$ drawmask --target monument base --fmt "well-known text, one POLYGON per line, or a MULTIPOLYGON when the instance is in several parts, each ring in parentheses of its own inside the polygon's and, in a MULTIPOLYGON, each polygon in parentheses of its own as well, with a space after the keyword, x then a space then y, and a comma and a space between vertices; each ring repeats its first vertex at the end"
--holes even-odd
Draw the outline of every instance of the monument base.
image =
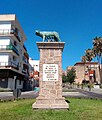
POLYGON ((69 105, 68 104, 65 100, 64 98, 58 99, 38 99, 40 98, 36 99, 36 101, 32 106, 33 109, 69 109, 69 105))
POLYGON ((39 68, 40 66, 39 83, 39 88, 40 88, 39 92, 39 96, 40 97, 36 98, 36 101, 32 106, 33 109, 64 109, 69 109, 69 106, 67 102, 66 102, 64 97, 62 97, 62 52, 64 47, 64 43, 62 42, 38 42, 37 44, 40 51, 40 61, 39 68))

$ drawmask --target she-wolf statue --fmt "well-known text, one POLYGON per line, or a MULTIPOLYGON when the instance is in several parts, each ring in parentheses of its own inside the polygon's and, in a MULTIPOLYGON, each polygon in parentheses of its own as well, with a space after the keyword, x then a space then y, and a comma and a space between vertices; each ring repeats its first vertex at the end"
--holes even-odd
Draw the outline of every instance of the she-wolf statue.
POLYGON ((53 31, 52 32, 50 31, 51 32, 47 31, 39 31, 37 30, 35 31, 37 36, 39 36, 43 38, 43 42, 47 40, 48 42, 50 39, 50 42, 59 42, 60 41, 59 34, 57 32, 53 31))

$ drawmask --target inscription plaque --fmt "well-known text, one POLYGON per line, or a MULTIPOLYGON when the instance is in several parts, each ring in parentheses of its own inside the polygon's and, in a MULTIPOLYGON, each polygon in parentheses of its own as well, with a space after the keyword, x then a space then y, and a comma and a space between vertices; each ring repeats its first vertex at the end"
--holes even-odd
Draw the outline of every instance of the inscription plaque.
POLYGON ((58 64, 43 64, 43 81, 58 81, 58 64))

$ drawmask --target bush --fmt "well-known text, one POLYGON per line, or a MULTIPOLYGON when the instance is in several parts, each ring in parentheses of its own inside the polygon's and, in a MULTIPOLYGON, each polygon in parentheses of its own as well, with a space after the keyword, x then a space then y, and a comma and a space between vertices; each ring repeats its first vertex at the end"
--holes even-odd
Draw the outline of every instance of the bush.
POLYGON ((102 84, 100 84, 100 88, 102 89, 102 84))
POLYGON ((0 92, 11 92, 12 90, 8 88, 0 88, 0 92))

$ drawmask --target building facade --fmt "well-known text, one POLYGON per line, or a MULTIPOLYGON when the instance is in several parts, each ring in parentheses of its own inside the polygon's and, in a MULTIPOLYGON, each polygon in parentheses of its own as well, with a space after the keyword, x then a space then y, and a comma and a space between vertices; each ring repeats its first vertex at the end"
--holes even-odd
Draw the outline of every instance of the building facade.
POLYGON ((75 82, 78 83, 82 83, 83 80, 90 81, 93 83, 99 83, 100 85, 100 79, 99 70, 99 66, 97 62, 90 62, 92 63, 88 62, 85 63, 81 62, 77 62, 74 66, 74 67, 76 71, 76 77, 75 82))
POLYGON ((34 60, 30 58, 29 57, 29 62, 32 67, 33 69, 34 67, 34 70, 39 72, 39 60, 34 60))
POLYGON ((29 76, 29 56, 26 49, 24 45, 24 41, 26 40, 26 37, 17 19, 15 14, 11 14, 9 15, 0 15, 0 87, 3 88, 8 88, 12 90, 14 90, 16 88, 22 89, 26 89, 27 87, 28 80, 29 76))
POLYGON ((32 88, 40 86, 39 85, 39 60, 34 60, 30 58, 29 59, 29 63, 31 66, 30 74, 30 78, 32 82, 32 88))

